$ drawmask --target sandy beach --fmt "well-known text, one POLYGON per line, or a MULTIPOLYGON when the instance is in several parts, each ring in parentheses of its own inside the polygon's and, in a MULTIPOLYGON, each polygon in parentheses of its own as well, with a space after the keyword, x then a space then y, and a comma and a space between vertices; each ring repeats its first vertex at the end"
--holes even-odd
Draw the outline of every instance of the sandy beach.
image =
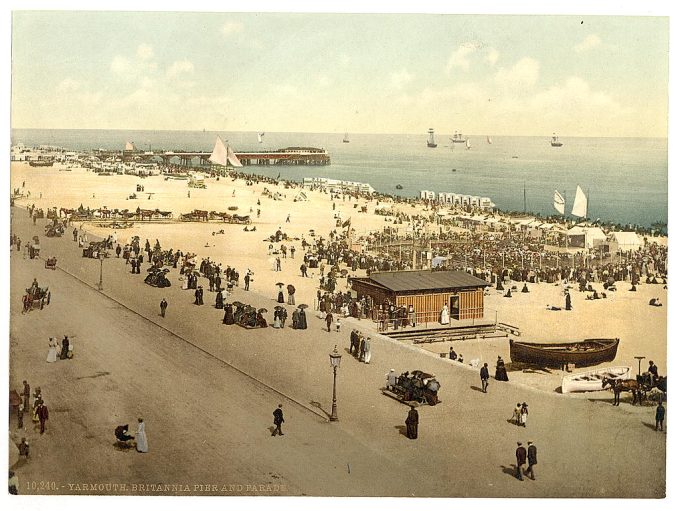
MULTIPOLYGON (((564 373, 511 371, 509 384, 492 381, 490 395, 480 394, 478 370, 438 357, 452 346, 468 360, 493 363, 498 355, 510 359, 507 338, 413 345, 379 335, 373 322, 346 318, 340 334, 324 332, 322 321, 309 312, 309 330, 247 330, 221 324, 221 312, 213 308, 214 294, 208 292, 205 307, 192 306, 193 292, 181 290, 176 269, 169 274, 173 286, 163 290, 148 287, 115 257, 103 265, 104 292, 95 292, 100 262, 82 257, 68 230, 63 238, 44 238, 45 218, 32 225, 24 206, 158 209, 178 215, 196 209, 222 211, 237 205, 236 213, 251 215, 256 232, 244 232, 242 225, 215 223, 140 224, 116 233, 120 243, 136 236, 238 268, 255 272, 249 293, 237 288, 233 298, 272 310, 278 280, 296 286, 298 303, 314 304, 319 272, 301 278, 302 239, 326 238, 337 222, 349 219, 357 237, 393 224, 389 218, 372 213, 376 201, 332 200, 328 194, 307 191, 308 201, 294 202, 298 190, 262 183, 249 186, 243 180, 207 179, 207 189, 188 189, 185 181, 165 181, 163 177, 99 176, 80 168, 69 172, 12 163, 11 188, 24 187, 32 193, 13 207, 12 232, 24 239, 40 234, 43 257, 58 257, 58 272, 44 269, 41 260, 27 260, 13 250, 10 388, 18 388, 23 377, 40 383, 54 411, 46 438, 29 432, 37 456, 17 469, 22 479, 39 479, 54 462, 64 466, 62 493, 70 493, 68 482, 84 479, 156 482, 206 481, 212 484, 253 480, 266 485, 283 484, 282 495, 352 495, 606 497, 661 497, 664 493, 665 434, 653 433, 653 406, 612 408, 609 391, 565 396, 556 391, 564 373), (440 406, 421 408, 421 437, 412 444, 399 432, 408 408, 380 394, 385 374, 391 367, 401 371, 419 368, 436 374, 442 385, 440 406), (146 419, 152 447, 148 455, 116 452, 112 447, 114 424, 133 421, 142 413, 146 419), (539 444, 546 465, 538 481, 519 487, 511 469, 516 440, 539 444), (326 423, 332 379, 327 355, 336 344, 342 352, 339 424, 326 423), (21 295, 34 277, 52 289, 53 303, 46 309, 21 316, 21 295), (76 334, 78 358, 46 365, 47 337, 76 334), (297 250, 295 257, 281 258, 282 272, 273 271, 267 238, 281 227, 297 250), (358 328, 374 339, 372 364, 361 364, 348 354, 350 328, 358 328), (270 412, 282 399, 291 416, 285 444, 269 437, 270 412), (517 400, 530 403, 530 426, 523 432, 507 421, 517 400), (159 318, 158 303, 165 296, 170 304, 167 318, 159 318), (139 182, 146 187, 136 200, 127 199, 139 182), (74 426, 77 432, 60 442, 59 431, 74 426), (625 449, 611 449, 611 428, 625 449), (282 201, 263 196, 264 189, 282 194, 282 201), (586 435, 591 439, 586 447, 575 440, 586 435), (635 470, 643 459, 646 471, 635 470), (92 463, 76 463, 83 455, 92 463), (620 470, 606 471, 613 462, 620 470)), ((560 286, 530 283, 530 293, 507 298, 492 290, 485 303, 489 313, 521 329, 521 340, 542 342, 618 336, 621 340, 617 358, 608 365, 634 365, 636 354, 655 361, 661 374, 666 374, 666 290, 660 285, 639 285, 635 294, 622 287, 605 300, 587 301, 584 294, 573 292, 573 311, 548 311, 545 304, 563 304, 560 286), (651 297, 659 297, 664 307, 648 307, 651 297)), ((81 227, 93 237, 110 235, 113 230, 88 223, 81 227)), ((400 203, 393 207, 412 214, 426 210, 400 203)), ((18 437, 14 419, 10 431, 18 437)))

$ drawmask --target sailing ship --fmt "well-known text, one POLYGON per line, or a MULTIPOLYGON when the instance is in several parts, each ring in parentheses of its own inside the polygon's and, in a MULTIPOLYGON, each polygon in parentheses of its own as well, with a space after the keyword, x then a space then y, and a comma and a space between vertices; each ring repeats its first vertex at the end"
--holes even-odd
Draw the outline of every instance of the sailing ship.
POLYGON ((487 144, 492 144, 492 141, 490 137, 488 136, 486 137, 487 141, 487 144))
POLYGON ((463 139, 463 134, 456 131, 453 136, 454 137, 450 137, 451 142, 455 144, 456 143, 465 143, 466 139, 464 137, 463 139))
POLYGON ((263 138, 265 134, 263 131, 262 133, 258 133, 257 138, 258 136, 258 143, 262 144, 263 142, 263 138))
POLYGON ((559 138, 554 132, 551 141, 551 146, 554 147, 562 147, 563 145, 563 143, 559 141, 559 138))
POLYGON ((435 129, 431 128, 428 130, 428 134, 427 147, 430 148, 435 148, 438 146, 437 145, 434 138, 434 130, 435 129))
POLYGON ((242 165, 238 158, 229 145, 225 145, 220 136, 218 135, 216 139, 215 145, 209 160, 212 163, 226 167, 242 167, 242 165))
POLYGON ((471 144, 469 139, 466 139, 465 142, 466 148, 467 150, 471 149, 471 144))
MULTIPOLYGON (((574 201, 571 214, 576 217, 585 218, 587 217, 588 203, 588 198, 579 185, 577 185, 574 201)), ((555 189, 553 196, 553 206, 561 215, 565 215, 565 210, 566 200, 562 194, 555 189)))
POLYGON ((348 135, 348 134, 346 131, 342 142, 345 143, 349 143, 350 141, 348 135))

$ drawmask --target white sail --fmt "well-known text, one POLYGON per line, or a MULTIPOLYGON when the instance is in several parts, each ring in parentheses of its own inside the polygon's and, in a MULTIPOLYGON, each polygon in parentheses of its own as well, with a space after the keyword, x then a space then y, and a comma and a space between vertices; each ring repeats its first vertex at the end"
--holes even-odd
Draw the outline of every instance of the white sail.
POLYGON ((565 200, 563 196, 557 191, 555 189, 554 193, 554 197, 553 202, 554 207, 560 214, 564 215, 565 213, 565 200))
POLYGON ((230 164, 234 167, 242 167, 242 164, 233 151, 228 145, 227 147, 227 159, 230 164))
POLYGON ((211 162, 219 165, 226 166, 230 164, 234 167, 242 167, 242 165, 230 147, 226 146, 220 137, 218 136, 213 150, 209 160, 211 162))
POLYGON ((581 188, 577 185, 574 203, 572 210, 572 215, 583 218, 587 217, 587 198, 581 188))
POLYGON ((488 135, 487 138, 487 142, 488 144, 492 144, 492 141, 490 137, 488 135))
POLYGON ((466 149, 470 149, 471 148, 471 144, 469 139, 466 139, 465 143, 466 145, 466 149))
POLYGON ((265 135, 264 131, 263 133, 258 133, 257 138, 258 136, 258 143, 263 143, 263 136, 265 135))

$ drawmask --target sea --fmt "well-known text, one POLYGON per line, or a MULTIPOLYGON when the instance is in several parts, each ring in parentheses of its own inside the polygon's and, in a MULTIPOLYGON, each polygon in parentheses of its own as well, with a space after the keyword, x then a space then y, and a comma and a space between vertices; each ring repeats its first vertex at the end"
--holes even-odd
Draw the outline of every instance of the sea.
POLYGON ((557 214, 553 206, 554 191, 558 191, 566 198, 567 214, 571 211, 577 184, 588 196, 588 219, 647 228, 657 223, 666 224, 668 219, 668 140, 664 138, 560 138, 563 147, 551 147, 550 137, 464 135, 471 142, 468 150, 464 144, 451 142, 448 135, 435 135, 437 148, 427 148, 427 134, 349 134, 349 143, 343 143, 343 133, 303 133, 265 132, 260 144, 256 132, 96 130, 67 130, 15 129, 11 132, 12 144, 22 143, 27 146, 50 145, 81 151, 94 149, 123 150, 127 142, 134 142, 139 150, 164 150, 211 151, 218 135, 237 152, 274 150, 290 146, 326 148, 331 156, 331 165, 324 166, 248 166, 245 171, 300 182, 305 177, 322 177, 370 183, 378 192, 414 198, 423 190, 490 197, 499 210, 533 213, 545 216, 557 214))

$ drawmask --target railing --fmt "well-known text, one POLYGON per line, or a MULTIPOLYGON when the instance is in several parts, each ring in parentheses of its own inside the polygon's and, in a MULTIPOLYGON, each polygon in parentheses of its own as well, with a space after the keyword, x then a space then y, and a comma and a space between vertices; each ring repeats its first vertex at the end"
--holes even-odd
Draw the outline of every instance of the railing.
MULTIPOLYGON (((412 316, 415 313, 415 320, 416 327, 427 328, 431 326, 442 325, 440 322, 441 311, 423 311, 412 313, 406 312, 406 316, 402 314, 398 317, 394 317, 390 318, 388 313, 379 309, 372 309, 370 318, 376 325, 377 332, 402 329, 413 325, 412 316)), ((479 324, 488 322, 487 313, 493 313, 495 325, 498 321, 498 314, 496 310, 486 309, 483 307, 465 309, 465 314, 471 314, 477 316, 481 311, 481 317, 473 317, 469 318, 457 319, 450 315, 448 324, 451 326, 476 326, 479 324), (458 325, 453 322, 465 322, 458 325)))

